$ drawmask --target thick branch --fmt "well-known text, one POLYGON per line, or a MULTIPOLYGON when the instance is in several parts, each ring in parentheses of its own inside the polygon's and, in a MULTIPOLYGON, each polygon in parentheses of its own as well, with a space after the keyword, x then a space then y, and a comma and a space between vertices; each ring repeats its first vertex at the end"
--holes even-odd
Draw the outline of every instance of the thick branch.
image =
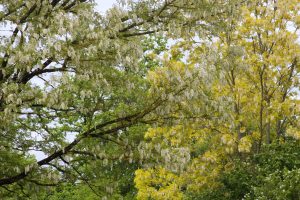
MULTIPOLYGON (((77 138, 71 143, 62 149, 58 151, 55 152, 49 156, 37 162, 37 166, 47 165, 52 161, 57 158, 58 158, 67 153, 77 145, 81 140, 90 136, 94 131, 99 130, 104 130, 99 133, 98 131, 98 135, 103 135, 107 134, 114 133, 118 130, 128 127, 136 123, 147 114, 157 107, 157 100, 154 105, 147 109, 142 112, 136 113, 128 116, 115 119, 98 125, 84 132, 77 138), (102 129, 110 125, 114 124, 117 123, 121 123, 121 125, 115 127, 107 130, 105 130, 102 129)), ((32 168, 30 171, 26 172, 24 171, 17 175, 16 176, 0 179, 0 186, 5 185, 11 184, 23 179, 28 176, 28 174, 32 172, 33 170, 32 168)))

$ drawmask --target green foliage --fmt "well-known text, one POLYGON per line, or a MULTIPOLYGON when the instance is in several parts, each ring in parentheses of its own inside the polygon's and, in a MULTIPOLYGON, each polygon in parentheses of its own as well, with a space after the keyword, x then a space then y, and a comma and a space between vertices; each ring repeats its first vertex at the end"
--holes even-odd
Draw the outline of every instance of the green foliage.
POLYGON ((285 170, 278 170, 273 173, 269 174, 263 179, 261 185, 251 188, 253 189, 253 193, 247 194, 244 199, 253 200, 251 199, 268 200, 266 199, 283 200, 288 199, 295 200, 300 198, 300 182, 299 184, 300 177, 300 173, 299 169, 295 169, 291 170, 283 169, 285 170))
POLYGON ((269 145, 265 145, 261 152, 253 156, 237 160, 234 163, 235 166, 229 171, 222 173, 219 178, 221 185, 218 189, 212 190, 207 190, 201 193, 190 195, 190 199, 247 199, 247 200, 262 199, 266 200, 271 199, 281 200, 288 199, 299 199, 299 189, 300 185, 299 178, 300 158, 299 154, 300 150, 300 146, 299 141, 289 140, 284 143, 276 143, 269 145))
POLYGON ((57 190, 50 195, 46 197, 45 198, 45 199, 54 200, 64 200, 66 199, 75 200, 85 199, 89 200, 96 199, 97 197, 94 193, 90 191, 90 190, 86 185, 82 184, 77 184, 79 185, 62 185, 61 187, 57 187, 57 190))

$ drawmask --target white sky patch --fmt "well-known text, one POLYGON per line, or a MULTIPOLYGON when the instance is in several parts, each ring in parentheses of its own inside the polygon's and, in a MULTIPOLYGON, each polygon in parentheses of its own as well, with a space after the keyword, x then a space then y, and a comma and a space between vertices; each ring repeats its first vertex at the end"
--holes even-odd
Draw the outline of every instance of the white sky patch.
POLYGON ((95 10, 101 13, 104 13, 110 8, 117 4, 117 0, 95 0, 95 1, 97 5, 95 9, 97 9, 95 10))

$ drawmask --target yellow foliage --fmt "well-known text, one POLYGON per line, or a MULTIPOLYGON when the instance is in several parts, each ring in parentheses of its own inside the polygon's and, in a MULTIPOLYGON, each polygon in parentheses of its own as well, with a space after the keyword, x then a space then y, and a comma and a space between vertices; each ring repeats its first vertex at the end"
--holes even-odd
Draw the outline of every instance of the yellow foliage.
POLYGON ((191 127, 189 127, 181 125, 177 125, 177 126, 168 127, 164 127, 150 128, 148 130, 145 134, 145 139, 149 139, 153 142, 158 142, 162 145, 164 145, 174 147, 179 147, 187 146, 191 147, 190 144, 194 142, 198 145, 200 145, 204 142, 205 136, 208 133, 204 130, 196 130, 191 127))
POLYGON ((250 152, 251 150, 252 145, 252 141, 250 137, 251 136, 246 136, 240 139, 242 140, 239 141, 238 148, 239 152, 250 152))
POLYGON ((259 140, 260 138, 260 133, 258 131, 254 131, 252 134, 252 138, 255 140, 259 140))
POLYGON ((287 135, 292 137, 298 140, 300 140, 300 133, 299 129, 294 128, 290 127, 291 128, 288 128, 286 133, 287 135))
POLYGON ((137 198, 142 200, 146 199, 165 200, 178 200, 183 199, 183 193, 181 192, 180 185, 180 178, 176 175, 173 173, 168 171, 161 167, 157 168, 151 168, 143 170, 143 169, 136 170, 134 182, 139 191, 138 190, 137 198))

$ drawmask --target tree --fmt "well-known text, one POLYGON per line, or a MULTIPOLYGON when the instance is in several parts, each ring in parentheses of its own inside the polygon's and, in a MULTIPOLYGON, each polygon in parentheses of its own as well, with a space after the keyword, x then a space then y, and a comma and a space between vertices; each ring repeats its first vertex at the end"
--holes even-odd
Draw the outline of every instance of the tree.
POLYGON ((99 158, 104 163, 110 162, 108 155, 123 155, 130 163, 131 155, 129 135, 131 129, 141 124, 149 124, 168 119, 173 112, 166 112, 163 108, 176 98, 185 95, 184 90, 193 82, 186 72, 175 72, 180 76, 188 76, 187 81, 177 80, 173 76, 169 77, 177 87, 161 85, 151 82, 151 73, 145 78, 148 72, 140 61, 143 51, 140 41, 148 34, 158 33, 174 38, 204 37, 208 33, 216 33, 224 24, 222 20, 231 8, 241 6, 241 1, 220 1, 216 3, 209 1, 185 1, 181 0, 161 1, 129 1, 126 8, 114 7, 103 16, 93 10, 93 3, 87 0, 17 1, 1 1, 0 22, 8 30, 8 34, 2 35, 1 48, 0 92, 1 170, 0 176, 1 196, 9 198, 25 198, 31 195, 27 191, 35 188, 40 190, 67 181, 84 181, 90 189, 94 190, 85 176, 81 173, 80 156, 99 158), (103 147, 112 143, 124 143, 126 152, 103 152, 103 147), (33 151, 41 151, 45 158, 38 161, 29 153, 33 151))
MULTIPOLYGON (((203 72, 199 75, 202 84, 192 87, 198 97, 194 99, 184 99, 180 110, 173 115, 184 115, 181 119, 193 116, 199 119, 185 123, 181 120, 173 124, 164 124, 160 127, 148 130, 145 136, 147 150, 150 155, 145 161, 144 168, 137 171, 135 180, 138 191, 137 198, 142 199, 152 198, 157 199, 174 199, 189 198, 206 199, 235 198, 231 194, 238 190, 231 187, 232 191, 222 191, 224 184, 231 181, 229 176, 222 179, 223 175, 238 169, 238 161, 244 161, 256 153, 260 153, 265 145, 282 143, 290 136, 298 139, 298 125, 295 120, 299 117, 298 87, 299 67, 298 60, 300 47, 298 42, 299 36, 299 1, 289 0, 291 1, 260 1, 250 2, 232 15, 236 17, 223 19, 229 24, 214 37, 193 42, 187 41, 174 47, 176 52, 182 52, 185 46, 189 53, 185 62, 192 66, 196 66, 194 70, 203 72), (226 196, 217 196, 224 192, 226 196)), ((281 195, 280 199, 297 197, 297 183, 287 183, 291 176, 296 176, 292 181, 298 179, 297 170, 292 170, 285 173, 282 168, 278 173, 273 171, 269 173, 261 183, 257 183, 253 198, 246 196, 250 199, 258 198, 260 193, 265 199, 274 198, 269 191, 272 186, 281 184, 292 189, 281 195)), ((251 180, 245 179, 246 184, 252 184, 251 180)), ((251 163, 249 169, 255 167, 256 163, 251 163)), ((235 176, 249 177, 242 173, 235 176)), ((174 54, 171 60, 178 58, 174 54)), ((268 163, 266 157, 264 161, 271 165, 275 163, 268 163)), ((160 79, 165 77, 159 73, 160 79)), ((246 197, 237 195, 239 199, 246 197)), ((247 193, 245 188, 243 195, 247 193)))
POLYGON ((83 0, 5 1, 0 3, 0 20, 6 34, 1 35, 0 50, 0 118, 0 197, 6 199, 84 199, 134 199, 297 199, 299 195, 299 161, 298 156, 299 140, 299 56, 300 52, 299 37, 299 0, 217 0, 122 1, 103 16, 95 11, 93 1, 83 0), (32 152, 39 152, 44 157, 37 161, 32 152), (280 186, 284 191, 276 190, 280 186))

